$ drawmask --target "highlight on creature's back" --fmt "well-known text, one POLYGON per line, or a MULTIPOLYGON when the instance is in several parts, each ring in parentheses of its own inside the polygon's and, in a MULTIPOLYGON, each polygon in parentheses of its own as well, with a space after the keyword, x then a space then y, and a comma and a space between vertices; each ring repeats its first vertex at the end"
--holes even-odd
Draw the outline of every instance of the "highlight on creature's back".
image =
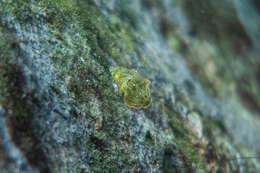
POLYGON ((132 69, 128 69, 123 67, 117 66, 110 68, 110 72, 112 76, 113 80, 117 85, 118 87, 118 91, 120 95, 124 92, 124 101, 128 106, 133 107, 138 109, 141 108, 149 106, 149 105, 152 101, 150 94, 149 85, 150 81, 147 79, 141 76, 136 70, 132 69))

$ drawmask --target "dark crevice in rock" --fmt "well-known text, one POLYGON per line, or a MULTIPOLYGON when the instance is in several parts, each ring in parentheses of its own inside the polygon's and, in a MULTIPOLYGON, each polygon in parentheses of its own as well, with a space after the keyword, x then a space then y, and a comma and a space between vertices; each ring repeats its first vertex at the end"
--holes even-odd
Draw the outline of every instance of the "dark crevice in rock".
POLYGON ((98 150, 103 152, 105 150, 106 146, 105 142, 102 140, 92 135, 91 137, 90 135, 90 143, 93 143, 94 144, 96 149, 98 149, 98 150))
POLYGON ((47 159, 44 153, 40 147, 40 142, 37 135, 34 132, 35 127, 33 125, 33 120, 35 115, 32 109, 33 105, 28 104, 28 100, 33 100, 37 102, 39 100, 35 100, 32 93, 25 93, 24 91, 26 87, 26 78, 21 66, 14 64, 10 64, 6 63, 1 70, 1 78, 5 79, 5 83, 1 85, 3 85, 7 88, 7 92, 0 94, 5 97, 2 104, 5 112, 7 123, 10 133, 11 138, 15 145, 23 152, 25 156, 32 165, 40 169, 41 172, 45 173, 49 173, 50 171, 47 164, 47 159))
POLYGON ((260 14, 260 1, 258 0, 253 0, 253 3, 260 14))

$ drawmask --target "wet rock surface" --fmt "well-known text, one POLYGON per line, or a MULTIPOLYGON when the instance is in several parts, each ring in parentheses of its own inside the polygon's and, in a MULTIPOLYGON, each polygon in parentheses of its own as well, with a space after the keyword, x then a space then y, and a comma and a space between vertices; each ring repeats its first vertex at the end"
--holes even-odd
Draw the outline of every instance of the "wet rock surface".
POLYGON ((0 155, 0 173, 16 173, 97 172, 136 172, 163 173, 186 172, 259 172, 260 136, 260 101, 258 94, 260 90, 259 23, 259 7, 255 1, 231 1, 223 0, 216 2, 181 0, 125 0, 121 1, 111 0, 64 0, 50 1, 26 0, 22 1, 4 0, 0 2, 0 155), (118 92, 109 70, 113 65, 135 70, 150 81, 150 95, 153 102, 146 108, 136 109, 127 106, 118 92))

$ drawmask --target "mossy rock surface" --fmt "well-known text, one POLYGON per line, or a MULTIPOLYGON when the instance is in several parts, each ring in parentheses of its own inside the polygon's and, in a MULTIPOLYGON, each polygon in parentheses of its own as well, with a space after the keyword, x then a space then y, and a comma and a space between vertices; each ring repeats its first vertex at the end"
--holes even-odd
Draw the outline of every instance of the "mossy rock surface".
MULTIPOLYGON (((132 0, 112 1, 98 0, 22 0, 1 0, 0 5, 0 173, 129 173, 134 173, 221 172, 225 173, 238 172, 260 172, 260 159, 245 157, 258 156, 260 151, 259 140, 260 123, 259 76, 260 72, 259 43, 255 27, 260 25, 257 21, 259 7, 251 2, 243 3, 244 8, 251 8, 253 26, 245 19, 248 15, 239 3, 223 0, 217 3, 200 1, 181 0, 132 0), (150 92, 143 92, 151 98, 145 108, 136 109, 125 104, 123 95, 118 94, 118 87, 111 76, 110 69, 117 66, 136 70, 149 84, 150 92)), ((127 88, 124 93, 132 93, 131 89, 127 88)))

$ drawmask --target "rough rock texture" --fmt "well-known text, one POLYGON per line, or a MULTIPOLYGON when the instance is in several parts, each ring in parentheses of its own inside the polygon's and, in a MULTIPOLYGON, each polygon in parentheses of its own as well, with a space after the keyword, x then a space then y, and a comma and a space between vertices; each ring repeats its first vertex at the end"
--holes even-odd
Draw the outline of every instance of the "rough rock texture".
POLYGON ((260 91, 260 34, 260 6, 258 1, 221 0, 217 1, 192 0, 32 0, 0 0, 0 173, 122 173, 142 172, 140 173, 215 172, 227 173, 231 172, 248 173, 260 172, 260 134, 260 99, 258 95, 260 91), (136 109, 128 107, 118 93, 109 71, 111 66, 120 66, 136 70, 143 76, 151 81, 150 87, 152 102, 148 108, 136 109))

